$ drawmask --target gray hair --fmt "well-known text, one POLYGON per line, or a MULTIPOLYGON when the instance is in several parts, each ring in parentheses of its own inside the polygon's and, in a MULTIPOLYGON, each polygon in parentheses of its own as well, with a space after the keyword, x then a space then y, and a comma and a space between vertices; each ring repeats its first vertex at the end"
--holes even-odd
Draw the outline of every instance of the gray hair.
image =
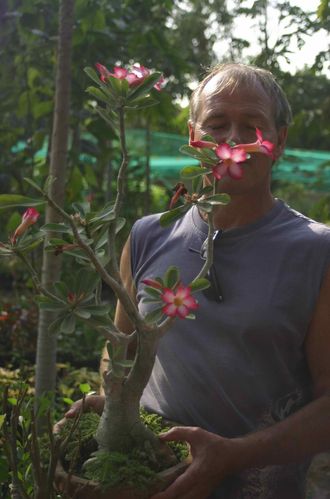
POLYGON ((216 75, 222 74, 217 86, 217 94, 229 89, 232 92, 241 85, 254 86, 259 83, 265 91, 273 104, 275 124, 278 128, 282 126, 289 126, 292 121, 292 114, 290 105, 284 92, 272 73, 270 71, 253 66, 240 63, 227 63, 214 66, 208 73, 193 92, 190 99, 190 120, 194 125, 197 120, 202 92, 208 82, 216 75))

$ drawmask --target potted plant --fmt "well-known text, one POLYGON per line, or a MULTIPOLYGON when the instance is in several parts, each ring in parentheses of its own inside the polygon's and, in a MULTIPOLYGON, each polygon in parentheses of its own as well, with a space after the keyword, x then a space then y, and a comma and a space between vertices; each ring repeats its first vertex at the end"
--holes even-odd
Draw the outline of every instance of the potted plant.
MULTIPOLYGON (((82 466, 89 477, 94 470, 106 470, 102 475, 108 475, 110 456, 131 456, 148 455, 148 463, 161 463, 163 468, 172 467, 175 460, 173 454, 140 419, 140 398, 152 372, 159 340, 177 319, 195 318, 191 312, 199 306, 192 294, 208 287, 210 283, 206 277, 212 263, 214 229, 212 212, 216 205, 228 202, 229 196, 216 193, 215 186, 218 178, 240 168, 239 163, 246 160, 249 151, 270 152, 262 149, 263 140, 258 130, 257 142, 248 145, 218 144, 209 136, 183 147, 182 152, 198 159, 202 165, 185 168, 182 172, 183 179, 191 181, 191 194, 183 183, 177 184, 170 208, 160 219, 161 225, 166 226, 185 214, 194 203, 206 214, 209 227, 206 258, 198 275, 189 283, 181 283, 180 270, 172 265, 163 276, 152 276, 144 281, 148 301, 153 305, 151 312, 143 317, 123 285, 116 255, 116 237, 126 221, 120 215, 125 201, 125 186, 129 157, 126 145, 125 118, 127 110, 139 110, 157 102, 152 95, 153 87, 160 91, 162 83, 162 75, 135 64, 131 71, 116 66, 112 74, 102 64, 97 64, 98 73, 91 68, 84 69, 95 84, 86 90, 99 103, 95 110, 118 134, 121 146, 122 160, 117 179, 117 190, 114 202, 107 204, 97 211, 75 204, 69 212, 61 209, 48 194, 48 186, 57 179, 49 178, 43 188, 26 179, 42 196, 42 201, 49 203, 62 217, 62 223, 45 225, 35 232, 28 230, 38 219, 39 214, 34 206, 41 201, 11 199, 9 195, 0 200, 0 205, 21 204, 30 205, 18 227, 7 243, 0 243, 0 253, 4 256, 14 255, 22 259, 29 269, 37 292, 36 299, 40 308, 57 312, 57 318, 49 327, 49 333, 74 333, 77 321, 83 321, 106 339, 109 358, 109 366, 103 377, 105 400, 104 408, 96 429, 93 453, 82 466), (26 255, 42 242, 46 233, 51 234, 46 251, 54 251, 74 260, 72 275, 55 283, 51 292, 42 287, 39 277, 26 255), (118 329, 110 315, 110 306, 102 301, 101 293, 102 282, 111 287, 135 328, 131 334, 125 334, 118 329), (127 359, 127 348, 133 341, 136 345, 134 359, 127 359), (212 178, 203 186, 204 175, 212 178), (178 199, 183 199, 184 203, 176 207, 178 199)), ((118 485, 103 491, 102 485, 79 477, 75 479, 61 467, 57 481, 59 489, 70 497, 95 497, 146 498, 156 491, 165 487, 187 466, 186 462, 172 469, 159 475, 160 483, 151 480, 151 489, 134 492, 130 489, 118 492, 118 485)))

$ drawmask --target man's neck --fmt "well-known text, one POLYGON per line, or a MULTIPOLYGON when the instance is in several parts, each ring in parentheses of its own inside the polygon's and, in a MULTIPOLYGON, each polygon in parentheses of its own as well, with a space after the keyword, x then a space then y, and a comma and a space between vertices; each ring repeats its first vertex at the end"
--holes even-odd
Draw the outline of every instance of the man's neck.
POLYGON ((259 197, 254 196, 252 199, 247 199, 246 196, 232 196, 230 203, 224 206, 219 206, 214 212, 214 226, 218 229, 227 229, 240 227, 255 222, 266 214, 274 205, 275 201, 271 193, 264 194, 266 195, 259 197))

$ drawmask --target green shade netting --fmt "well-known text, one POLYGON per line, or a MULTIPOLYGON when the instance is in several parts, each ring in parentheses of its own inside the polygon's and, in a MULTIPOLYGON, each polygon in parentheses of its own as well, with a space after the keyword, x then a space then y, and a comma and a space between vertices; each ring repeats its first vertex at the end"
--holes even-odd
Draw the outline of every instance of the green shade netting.
MULTIPOLYGON (((321 151, 286 148, 284 156, 273 166, 273 180, 304 184, 311 189, 325 191, 330 190, 330 151, 321 151)), ((198 161, 179 152, 180 147, 188 142, 188 138, 178 135, 160 132, 151 132, 149 148, 150 152, 150 163, 151 175, 154 180, 164 180, 174 182, 179 179, 181 169, 186 166, 198 164, 198 161)), ((135 164, 145 165, 146 160, 146 153, 148 136, 145 130, 137 129, 131 129, 127 131, 128 148, 135 164)), ((89 154, 81 154, 80 161, 92 164, 98 160, 89 154)), ((36 159, 45 158, 47 150, 47 143, 43 148, 35 154, 36 159)), ((97 139, 89 134, 83 134, 84 139, 97 145, 97 139)), ((26 147, 26 143, 20 142, 12 151, 18 152, 26 147)))

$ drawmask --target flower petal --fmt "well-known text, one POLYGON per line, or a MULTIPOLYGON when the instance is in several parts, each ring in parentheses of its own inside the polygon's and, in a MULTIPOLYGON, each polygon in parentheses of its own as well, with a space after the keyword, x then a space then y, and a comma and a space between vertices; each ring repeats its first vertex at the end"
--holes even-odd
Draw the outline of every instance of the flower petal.
POLYGON ((162 310, 164 314, 165 314, 171 317, 175 317, 177 312, 177 306, 174 304, 168 304, 164 306, 162 310))
POLYGON ((222 143, 217 146, 215 150, 216 155, 221 159, 229 159, 231 158, 232 150, 228 143, 222 143))
POLYGON ((161 297, 164 302, 170 304, 174 302, 176 296, 174 292, 170 289, 166 288, 162 294, 161 297))
POLYGON ((115 66, 114 69, 114 76, 118 79, 125 79, 128 73, 126 69, 118 66, 115 66))
POLYGON ((234 179, 240 179, 243 175, 243 171, 242 167, 238 164, 234 162, 233 162, 229 165, 228 170, 228 175, 234 179))
POLYGON ((214 177, 218 180, 219 180, 224 176, 227 174, 228 166, 228 164, 224 162, 220 162, 222 163, 219 163, 213 167, 212 168, 212 173, 214 177))
POLYGON ((257 138, 261 143, 263 140, 263 138, 262 133, 260 129, 256 128, 256 134, 257 138))
POLYGON ((130 87, 134 87, 139 85, 143 80, 144 79, 139 77, 135 74, 133 73, 127 73, 126 77, 125 77, 128 82, 130 87))
POLYGON ((184 319, 189 313, 189 308, 184 304, 178 307, 176 313, 179 317, 184 319))
POLYGON ((231 158, 235 163, 237 163, 245 161, 247 159, 247 155, 245 150, 242 148, 234 148, 236 149, 232 149, 231 158))

